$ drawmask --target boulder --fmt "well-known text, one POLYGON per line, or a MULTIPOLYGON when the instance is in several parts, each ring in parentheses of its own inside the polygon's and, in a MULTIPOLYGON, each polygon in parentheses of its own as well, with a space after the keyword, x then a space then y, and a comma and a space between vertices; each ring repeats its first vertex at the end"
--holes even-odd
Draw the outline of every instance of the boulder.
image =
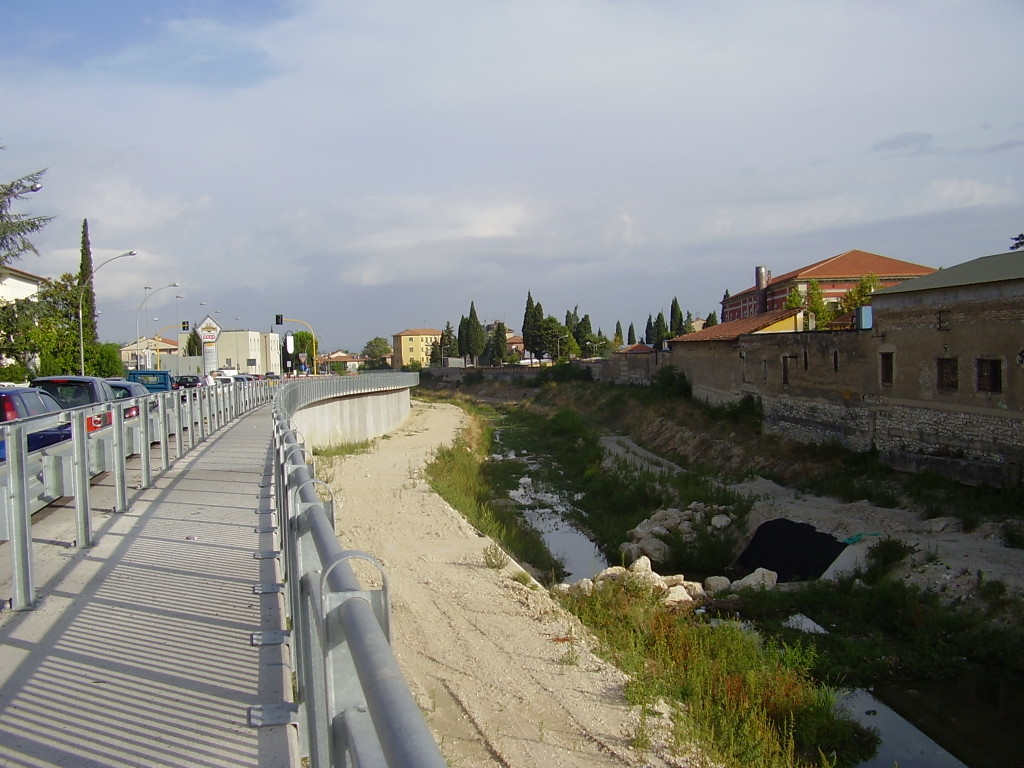
POLYGON ((778 577, 776 572, 763 568, 757 568, 750 574, 736 581, 732 582, 731 589, 735 590, 746 588, 773 589, 776 586, 778 577))
POLYGON ((705 579, 703 586, 706 593, 711 594, 715 594, 729 590, 731 586, 731 582, 727 577, 721 576, 710 576, 705 579))

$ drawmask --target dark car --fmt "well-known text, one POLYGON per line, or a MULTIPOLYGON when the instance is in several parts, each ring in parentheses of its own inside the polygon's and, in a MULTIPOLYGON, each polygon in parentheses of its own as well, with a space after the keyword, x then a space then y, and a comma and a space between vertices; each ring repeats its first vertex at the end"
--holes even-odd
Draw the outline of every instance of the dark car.
MULTIPOLYGON (((107 380, 114 393, 116 399, 125 399, 147 397, 152 393, 143 385, 136 382, 124 380, 107 380)), ((138 416, 140 409, 140 405, 136 404, 124 408, 124 414, 125 418, 132 418, 138 416)), ((151 411, 156 409, 158 406, 156 402, 152 401, 149 407, 151 411)))
POLYGON ((174 382, 175 388, 195 388, 203 386, 204 382, 203 378, 197 375, 180 375, 175 378, 174 382))
MULTIPOLYGON (((39 388, 49 393, 66 409, 112 402, 116 398, 109 382, 103 378, 86 376, 50 376, 37 378, 30 381, 30 386, 39 388)), ((93 415, 87 421, 87 429, 91 432, 112 424, 112 418, 110 413, 93 415)))
MULTIPOLYGON (((55 398, 41 389, 20 387, 0 389, 0 421, 7 422, 29 417, 61 412, 64 408, 55 398)), ((71 425, 69 423, 29 433, 27 439, 28 452, 32 452, 71 438, 71 425)), ((0 439, 0 461, 6 461, 6 443, 0 439)))

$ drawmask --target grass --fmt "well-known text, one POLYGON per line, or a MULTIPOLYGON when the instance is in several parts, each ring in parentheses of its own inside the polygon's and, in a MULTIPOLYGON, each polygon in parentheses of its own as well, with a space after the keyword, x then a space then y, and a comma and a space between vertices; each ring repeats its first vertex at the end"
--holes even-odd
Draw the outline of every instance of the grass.
POLYGON ((627 582, 612 582, 586 596, 570 594, 564 602, 597 636, 606 657, 630 676, 626 697, 645 712, 661 699, 679 703, 674 719, 677 744, 698 744, 710 762, 724 766, 771 768, 801 768, 807 766, 854 766, 874 752, 876 737, 836 711, 833 691, 816 684, 810 672, 815 662, 814 647, 798 644, 786 645, 769 640, 734 622, 724 622, 715 626, 692 615, 676 613, 664 608, 648 590, 636 588, 627 582), (822 755, 840 755, 835 761, 822 755))
POLYGON ((313 450, 314 455, 329 458, 359 455, 368 453, 373 449, 374 443, 373 440, 338 444, 322 448, 317 448, 313 450))
POLYGON ((426 469, 426 477, 433 490, 467 518, 481 533, 499 543, 518 559, 531 565, 540 572, 549 574, 552 580, 559 578, 563 571, 562 563, 549 551, 541 535, 521 519, 513 506, 501 503, 504 495, 488 482, 483 471, 492 450, 493 430, 477 408, 477 413, 470 413, 469 425, 452 445, 439 448, 426 469))

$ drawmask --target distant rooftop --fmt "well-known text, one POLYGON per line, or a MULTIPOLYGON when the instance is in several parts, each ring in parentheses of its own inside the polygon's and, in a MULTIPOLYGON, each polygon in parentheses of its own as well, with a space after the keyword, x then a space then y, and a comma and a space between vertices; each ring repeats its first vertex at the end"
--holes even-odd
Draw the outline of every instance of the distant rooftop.
POLYGON ((877 291, 875 295, 886 295, 990 283, 1015 280, 1024 280, 1024 252, 1008 252, 979 258, 950 267, 877 291))

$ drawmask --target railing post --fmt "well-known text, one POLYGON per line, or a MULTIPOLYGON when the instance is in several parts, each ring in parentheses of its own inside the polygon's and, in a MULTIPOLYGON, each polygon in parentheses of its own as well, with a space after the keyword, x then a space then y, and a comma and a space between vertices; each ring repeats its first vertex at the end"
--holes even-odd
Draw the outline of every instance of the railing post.
POLYGON ((88 461, 88 437, 85 414, 80 410, 69 411, 72 434, 72 469, 76 510, 78 547, 89 547, 93 543, 91 519, 90 476, 88 461))
MULTIPOLYGON (((112 447, 116 496, 116 512, 125 512, 128 506, 127 497, 127 469, 124 442, 124 407, 122 402, 118 401, 113 404, 113 424, 112 447)), ((137 418, 141 418, 141 413, 137 418)))
POLYGON ((13 583, 12 608, 16 610, 32 609, 35 600, 32 561, 31 511, 28 498, 27 455, 27 438, 23 425, 14 424, 8 427, 6 447, 8 470, 8 508, 10 512, 10 541, 13 583))

